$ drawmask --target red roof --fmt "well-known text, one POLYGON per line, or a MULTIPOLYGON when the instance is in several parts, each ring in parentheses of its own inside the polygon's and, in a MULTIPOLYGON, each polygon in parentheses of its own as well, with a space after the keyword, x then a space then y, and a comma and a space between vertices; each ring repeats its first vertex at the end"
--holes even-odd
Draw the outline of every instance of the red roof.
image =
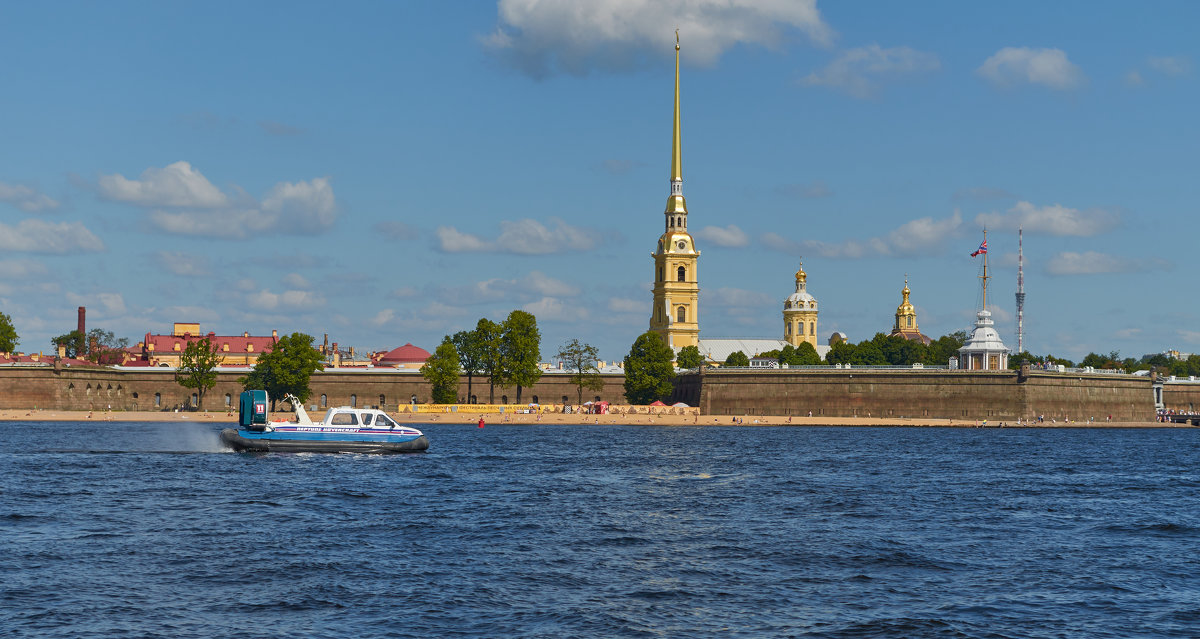
POLYGON ((410 343, 406 343, 405 345, 392 350, 381 356, 376 363, 387 364, 412 363, 425 362, 432 354, 419 347, 414 346, 410 343))
POLYGON ((190 342, 199 340, 208 337, 220 353, 225 354, 251 353, 260 354, 266 351, 278 341, 278 337, 270 336, 249 336, 245 335, 229 336, 219 336, 212 333, 205 335, 190 335, 178 336, 167 334, 153 334, 147 333, 144 340, 145 348, 141 351, 150 356, 167 353, 182 352, 190 342), (247 350, 247 345, 251 345, 253 350, 247 350), (174 348, 176 344, 180 345, 178 351, 174 348))

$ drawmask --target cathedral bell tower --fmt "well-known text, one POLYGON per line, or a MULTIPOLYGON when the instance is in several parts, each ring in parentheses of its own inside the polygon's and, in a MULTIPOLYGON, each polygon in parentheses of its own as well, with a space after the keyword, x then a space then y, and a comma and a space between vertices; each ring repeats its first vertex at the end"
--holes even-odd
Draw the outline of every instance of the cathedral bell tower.
POLYGON ((687 230, 688 214, 682 190, 679 83, 679 40, 676 31, 676 51, 673 140, 670 190, 665 211, 665 228, 652 255, 655 263, 655 275, 653 291, 654 302, 649 328, 662 337, 665 343, 676 352, 683 347, 697 345, 699 336, 697 260, 700 254, 687 230))
POLYGON ((799 269, 795 275, 796 291, 784 300, 783 318, 785 326, 784 333, 784 339, 793 346, 799 346, 803 341, 817 347, 817 328, 818 306, 817 300, 806 290, 807 275, 801 262, 799 269))

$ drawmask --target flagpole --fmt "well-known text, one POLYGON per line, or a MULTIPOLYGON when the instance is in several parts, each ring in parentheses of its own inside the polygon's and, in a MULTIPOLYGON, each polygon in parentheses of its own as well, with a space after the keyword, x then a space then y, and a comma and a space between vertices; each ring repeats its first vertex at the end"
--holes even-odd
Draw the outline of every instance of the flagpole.
MULTIPOLYGON (((982 284, 982 292, 983 310, 986 310, 987 280, 989 279, 988 272, 988 254, 985 249, 984 254, 982 284)), ((984 245, 986 248, 986 236, 987 232, 985 227, 983 231, 984 239, 984 245)))

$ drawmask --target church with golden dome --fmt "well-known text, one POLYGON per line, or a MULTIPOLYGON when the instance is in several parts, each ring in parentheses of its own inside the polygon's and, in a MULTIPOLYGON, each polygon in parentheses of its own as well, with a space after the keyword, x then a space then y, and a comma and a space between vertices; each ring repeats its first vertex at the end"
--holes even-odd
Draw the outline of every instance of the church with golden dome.
POLYGON ((904 288, 902 290, 902 302, 897 308, 893 329, 889 336, 901 337, 910 340, 919 341, 925 345, 929 345, 933 340, 920 332, 915 309, 910 300, 911 291, 908 285, 908 279, 906 275, 904 288))

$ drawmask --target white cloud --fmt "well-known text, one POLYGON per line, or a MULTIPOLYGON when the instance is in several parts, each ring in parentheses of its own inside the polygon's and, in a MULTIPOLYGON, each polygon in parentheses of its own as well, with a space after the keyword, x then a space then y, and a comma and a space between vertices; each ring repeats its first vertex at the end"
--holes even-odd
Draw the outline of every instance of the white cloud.
POLYGON ((1123 80, 1127 86, 1134 87, 1142 86, 1145 82, 1141 73, 1137 70, 1131 70, 1124 75, 1123 80))
POLYGON ((982 213, 976 216, 975 222, 988 228, 1013 231, 1022 228, 1027 232, 1061 236, 1073 236, 1090 237, 1110 230, 1119 224, 1120 219, 1119 214, 1101 209, 1093 209, 1082 211, 1057 204, 1039 207, 1025 201, 1020 201, 1006 213, 982 213))
POLYGON ((49 222, 37 219, 26 219, 13 226, 0 223, 0 250, 16 252, 59 254, 65 254, 81 252, 99 252, 105 249, 104 243, 80 222, 49 222))
POLYGON ((294 289, 302 290, 311 288, 311 285, 309 281, 298 273, 289 273, 283 277, 282 282, 285 286, 294 289))
POLYGON ((745 232, 735 225, 731 224, 727 227, 711 226, 707 226, 702 228, 696 233, 696 237, 707 242, 718 246, 727 247, 746 247, 749 243, 749 238, 745 232))
POLYGON ((153 256, 154 260, 159 267, 168 271, 175 275, 189 277, 202 277, 210 274, 209 262, 207 258, 203 256, 192 255, 180 252, 158 251, 153 256))
POLYGON ((722 287, 706 293, 701 301, 716 307, 752 307, 772 304, 773 300, 767 295, 760 292, 728 287, 722 287))
POLYGON ((116 318, 127 314, 127 309, 121 293, 94 293, 82 295, 71 292, 67 292, 64 297, 70 306, 87 306, 90 316, 94 310, 99 317, 108 318, 116 318))
POLYGON ((24 211, 35 212, 46 210, 52 210, 58 208, 59 202, 27 186, 8 184, 0 181, 0 202, 6 202, 24 211))
POLYGON ((539 321, 562 321, 566 322, 583 320, 588 318, 587 305, 567 303, 560 299, 555 297, 546 296, 536 301, 524 305, 522 309, 536 316, 539 321))
POLYGON ((1086 83, 1086 77, 1078 66, 1068 60, 1066 53, 1060 49, 1017 47, 1005 47, 989 57, 975 72, 994 85, 1000 87, 1009 87, 1025 83, 1042 85, 1055 90, 1067 90, 1079 87, 1086 83))
POLYGON ((311 180, 292 183, 282 182, 275 185, 262 202, 261 208, 263 213, 274 217, 273 225, 282 230, 312 234, 325 230, 333 225, 337 212, 333 191, 327 178, 315 178, 311 180))
POLYGON ((175 207, 214 208, 227 206, 228 197, 186 161, 179 161, 162 168, 148 167, 137 180, 130 180, 119 174, 103 176, 98 180, 99 194, 106 199, 149 207, 168 206, 175 207))
POLYGON ((373 326, 382 327, 391 321, 395 316, 395 310, 388 308, 390 309, 384 309, 378 312, 370 321, 373 326))
POLYGON ((549 226, 532 219, 500 222, 501 232, 495 240, 486 239, 478 235, 461 232, 453 227, 441 226, 436 229, 437 249, 445 253, 481 252, 508 253, 526 255, 541 255, 573 251, 586 251, 602 243, 601 234, 584 228, 572 226, 557 218, 549 218, 549 226))
POLYGON ((450 289, 442 289, 443 299, 452 300, 460 300, 467 299, 481 301, 490 301, 511 299, 517 301, 530 301, 540 296, 569 297, 580 295, 580 288, 546 275, 539 271, 533 271, 528 275, 521 278, 508 279, 494 278, 477 282, 465 287, 450 289))
POLYGON ((824 47, 831 43, 835 34, 822 19, 815 0, 764 2, 757 0, 595 0, 580 3, 574 0, 499 0, 497 28, 482 43, 528 75, 540 77, 559 72, 582 75, 594 70, 621 70, 641 65, 649 57, 659 60, 668 55, 673 42, 672 28, 680 29, 683 56, 709 66, 728 49, 739 44, 754 44, 776 49, 794 30, 804 34, 811 42, 824 47))
POLYGON ((861 239, 852 239, 834 243, 813 240, 793 241, 774 233, 764 234, 760 239, 767 248, 793 255, 813 254, 827 258, 857 259, 867 257, 894 256, 915 256, 942 253, 947 240, 958 236, 962 222, 960 212, 956 209, 950 217, 938 220, 928 217, 912 220, 891 231, 886 236, 861 239))
POLYGON ((1170 268, 1170 264, 1160 259, 1146 260, 1134 259, 1092 251, 1082 253, 1070 252, 1062 252, 1052 257, 1048 262, 1046 268, 1047 273, 1054 275, 1079 275, 1140 272, 1158 269, 1166 270, 1170 268))
POLYGON ((1189 74, 1191 70, 1191 60, 1183 56, 1166 56, 1162 57, 1151 57, 1147 58, 1147 66, 1156 71, 1162 74, 1170 76, 1180 76, 1189 74))
POLYGON ((608 310, 614 313, 639 313, 644 312, 648 314, 650 305, 644 300, 638 300, 626 298, 609 298, 607 306, 608 310))
POLYGON ((39 262, 31 260, 19 260, 11 259, 9 260, 0 260, 0 279, 20 279, 37 276, 44 275, 48 272, 46 266, 39 262))
POLYGON ((235 239, 245 239, 267 233, 290 234, 316 234, 332 226, 337 216, 336 200, 328 178, 317 178, 307 181, 276 183, 260 203, 235 186, 233 198, 213 185, 186 161, 180 161, 163 168, 147 168, 137 180, 130 180, 118 174, 100 177, 97 187, 101 197, 151 209, 148 213, 149 224, 162 231, 173 234, 235 239))
POLYGON ((248 306, 252 308, 266 311, 314 309, 325 306, 325 299, 312 291, 292 290, 287 290, 281 293, 275 293, 264 289, 257 292, 246 294, 245 299, 248 306))
POLYGON ((865 98, 874 96, 880 88, 882 83, 900 76, 931 72, 940 69, 940 63, 936 55, 919 51, 904 46, 885 49, 876 44, 846 50, 822 70, 810 74, 799 81, 803 86, 825 86, 842 91, 854 97, 865 98))

